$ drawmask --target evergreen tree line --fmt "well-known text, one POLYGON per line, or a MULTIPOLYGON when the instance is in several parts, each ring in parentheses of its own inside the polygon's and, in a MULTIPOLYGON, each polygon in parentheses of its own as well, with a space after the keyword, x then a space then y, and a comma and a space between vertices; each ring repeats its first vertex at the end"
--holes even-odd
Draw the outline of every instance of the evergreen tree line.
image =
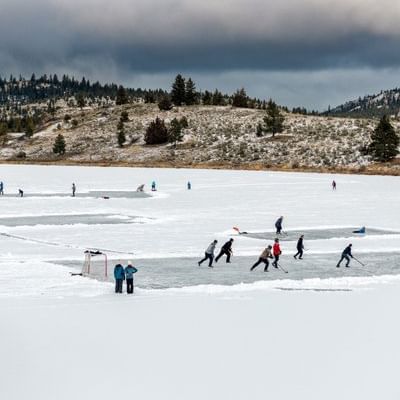
POLYGON ((98 98, 106 98, 115 99, 119 90, 125 90, 128 99, 139 98, 149 102, 155 102, 167 93, 161 89, 154 90, 137 88, 124 88, 113 83, 104 85, 97 81, 92 83, 84 77, 80 80, 65 74, 60 79, 56 74, 48 76, 44 75, 37 78, 34 73, 29 80, 21 76, 18 78, 11 76, 7 79, 0 76, 0 105, 5 105, 26 104, 33 102, 45 101, 51 99, 56 99, 65 98, 81 94, 85 97, 98 98))

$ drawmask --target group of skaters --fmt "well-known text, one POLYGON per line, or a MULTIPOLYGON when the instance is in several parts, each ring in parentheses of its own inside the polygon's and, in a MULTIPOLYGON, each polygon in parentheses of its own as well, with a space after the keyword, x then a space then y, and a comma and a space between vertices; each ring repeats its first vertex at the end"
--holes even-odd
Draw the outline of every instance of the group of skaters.
MULTIPOLYGON (((264 272, 267 272, 270 264, 270 260, 272 260, 272 266, 277 269, 280 269, 286 272, 280 265, 279 262, 282 252, 279 238, 275 238, 273 245, 270 244, 264 248, 257 261, 251 266, 250 271, 252 271, 261 264, 264 264, 264 272)), ((233 254, 232 246, 235 239, 230 238, 221 248, 217 256, 214 258, 215 251, 218 241, 214 240, 210 244, 205 251, 205 255, 204 258, 197 262, 200 267, 202 263, 208 260, 208 267, 213 268, 213 261, 217 262, 222 256, 226 255, 226 263, 231 263, 231 257, 233 254)), ((350 267, 350 262, 353 257, 352 252, 352 244, 349 244, 343 251, 340 259, 336 266, 338 269, 344 260, 346 260, 346 267, 350 267)), ((297 252, 293 255, 294 259, 302 260, 305 251, 304 242, 304 236, 302 233, 297 241, 296 248, 297 252)), ((284 234, 282 225, 283 223, 283 216, 280 216, 275 223, 276 235, 280 235, 284 234)), ((352 232, 355 233, 365 233, 365 227, 360 228, 362 229, 352 232)))
POLYGON ((115 287, 115 293, 123 293, 123 284, 126 279, 127 294, 133 294, 134 290, 134 274, 139 270, 133 266, 131 261, 129 261, 126 267, 119 263, 120 264, 115 265, 114 269, 115 287))

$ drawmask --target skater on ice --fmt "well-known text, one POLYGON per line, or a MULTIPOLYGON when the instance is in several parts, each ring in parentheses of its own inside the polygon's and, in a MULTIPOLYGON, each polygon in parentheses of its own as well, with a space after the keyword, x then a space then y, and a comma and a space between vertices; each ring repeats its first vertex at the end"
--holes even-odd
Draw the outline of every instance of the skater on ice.
POLYGON ((346 267, 349 267, 351 257, 352 258, 354 258, 352 254, 352 244, 349 244, 343 251, 340 260, 336 266, 338 268, 339 268, 342 261, 345 260, 346 260, 346 267))
POLYGON ((279 240, 277 237, 274 242, 273 248, 273 252, 274 260, 272 263, 272 265, 276 268, 278 268, 278 264, 280 256, 282 253, 279 242, 279 240))
POLYGON ((230 240, 223 245, 218 255, 215 260, 215 262, 219 262, 217 261, 223 256, 221 255, 226 255, 226 263, 230 263, 231 262, 230 259, 232 255, 232 245, 234 240, 232 237, 230 240))
POLYGON ((133 266, 131 261, 128 261, 128 264, 124 271, 125 273, 127 289, 127 294, 133 294, 134 290, 134 274, 139 271, 133 266))
POLYGON ((276 234, 281 234, 283 227, 282 229, 283 216, 281 216, 281 218, 280 216, 276 222, 275 221, 276 234))
POLYGON ((136 192, 144 192, 144 186, 146 185, 142 184, 141 185, 137 187, 136 192))
POLYGON ((125 272, 124 268, 121 264, 117 264, 114 269, 115 287, 115 293, 123 293, 123 282, 125 279, 125 272))
POLYGON ((0 181, 0 195, 4 195, 4 185, 2 181, 0 181))
POLYGON ((22 197, 24 196, 24 191, 22 189, 18 189, 19 196, 22 197))
POLYGON ((208 267, 213 268, 212 263, 214 259, 214 253, 216 245, 219 242, 216 240, 214 240, 207 248, 205 252, 205 257, 201 260, 198 263, 199 267, 204 261, 209 260, 209 264, 208 267))
POLYGON ((190 181, 188 181, 187 184, 187 189, 190 190, 191 190, 191 188, 192 186, 190 181))
POLYGON ((301 260, 303 256, 304 246, 303 239, 304 241, 304 235, 301 235, 299 239, 298 238, 297 247, 297 252, 294 256, 294 257, 296 260, 298 255, 301 260))
POLYGON ((259 264, 263 263, 265 264, 264 271, 265 272, 269 271, 268 270, 269 264, 269 258, 271 259, 273 258, 272 253, 272 246, 270 245, 268 245, 263 251, 260 256, 257 262, 251 267, 250 271, 253 271, 259 264))
POLYGON ((72 197, 75 197, 76 190, 76 186, 75 183, 72 183, 72 197))
POLYGON ((336 190, 336 185, 337 187, 336 182, 334 179, 332 182, 332 189, 335 190, 336 190))
POLYGON ((156 182, 154 181, 152 181, 151 189, 152 191, 156 191, 157 190, 156 187, 156 182))

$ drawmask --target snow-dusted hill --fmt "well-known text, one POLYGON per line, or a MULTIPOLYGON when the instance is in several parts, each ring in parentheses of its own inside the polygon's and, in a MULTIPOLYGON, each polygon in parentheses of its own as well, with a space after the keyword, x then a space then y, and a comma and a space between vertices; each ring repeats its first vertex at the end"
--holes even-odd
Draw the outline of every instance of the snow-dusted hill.
POLYGON ((351 117, 379 117, 386 114, 393 116, 398 116, 400 112, 400 91, 399 87, 394 89, 382 91, 377 94, 367 95, 362 98, 360 96, 358 99, 349 101, 330 110, 330 111, 325 114, 334 116, 337 115, 351 117))
MULTIPOLYGON (((370 135, 377 123, 377 120, 309 116, 287 113, 284 132, 273 138, 269 134, 261 137, 256 136, 257 125, 261 123, 265 114, 264 110, 209 106, 177 107, 170 111, 160 111, 155 104, 131 104, 123 106, 93 106, 84 108, 70 107, 63 102, 59 102, 56 114, 44 129, 36 133, 29 139, 9 134, 2 138, 2 145, 0 149, 0 161, 21 160, 31 162, 46 161, 84 163, 103 162, 152 166, 159 165, 190 166, 215 166, 251 168, 255 169, 272 168, 290 169, 307 168, 325 170, 351 169, 356 172, 370 168, 371 161, 364 151, 370 140, 370 135), (187 117, 189 126, 184 131, 184 140, 175 148, 171 145, 150 146, 144 145, 144 134, 149 124, 157 117, 164 119, 167 125, 174 117, 187 117), (122 149, 117 142, 117 126, 122 111, 127 111, 129 120, 125 123, 126 141, 122 149), (63 157, 55 156, 52 150, 55 138, 61 132, 66 139, 67 151, 63 157), (71 118, 68 123, 63 120, 67 113, 71 118)), ((397 173, 394 165, 391 173, 397 173)), ((397 128, 398 123, 393 121, 397 128)))

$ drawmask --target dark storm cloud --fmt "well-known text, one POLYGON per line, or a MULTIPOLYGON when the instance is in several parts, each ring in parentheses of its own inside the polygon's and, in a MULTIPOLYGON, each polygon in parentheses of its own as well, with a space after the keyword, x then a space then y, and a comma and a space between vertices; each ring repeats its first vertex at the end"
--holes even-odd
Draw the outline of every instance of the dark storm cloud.
MULTIPOLYGON (((179 0, 37 0, 30 2, 19 0, 0 0, 0 73, 58 72, 62 71, 87 75, 93 78, 129 81, 129 76, 172 73, 180 71, 207 75, 233 71, 239 76, 238 71, 261 71, 274 73, 281 71, 293 74, 333 69, 396 68, 400 65, 399 39, 400 35, 400 6, 388 0, 283 0, 279 2, 270 0, 221 0, 215 1, 179 0)), ((244 81, 236 86, 247 85, 244 81)))

